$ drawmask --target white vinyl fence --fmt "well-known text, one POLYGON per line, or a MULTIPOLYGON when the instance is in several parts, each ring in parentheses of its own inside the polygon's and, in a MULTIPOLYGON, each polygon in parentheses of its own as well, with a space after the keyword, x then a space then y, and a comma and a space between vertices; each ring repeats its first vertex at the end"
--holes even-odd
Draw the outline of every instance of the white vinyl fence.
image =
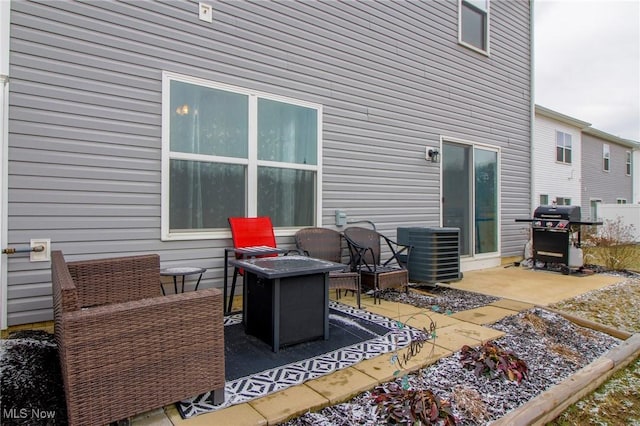
POLYGON ((597 209, 597 217, 604 222, 608 220, 614 221, 620 219, 623 225, 632 225, 635 241, 640 243, 640 204, 598 204, 597 209))

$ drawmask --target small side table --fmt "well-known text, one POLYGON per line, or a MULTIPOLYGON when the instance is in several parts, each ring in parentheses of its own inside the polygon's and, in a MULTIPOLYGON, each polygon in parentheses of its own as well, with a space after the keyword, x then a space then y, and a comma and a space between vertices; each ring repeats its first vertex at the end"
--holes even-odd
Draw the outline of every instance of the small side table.
MULTIPOLYGON (((177 277, 180 276, 182 277, 182 292, 184 292, 185 277, 189 275, 194 275, 199 274, 197 282, 195 288, 197 290, 201 279, 203 274, 206 270, 206 268, 194 267, 172 267, 168 268, 160 269, 160 276, 173 276, 174 289, 176 294, 178 293, 177 286, 177 277)), ((163 295, 165 295, 165 291, 163 286, 161 282, 161 287, 163 295)))

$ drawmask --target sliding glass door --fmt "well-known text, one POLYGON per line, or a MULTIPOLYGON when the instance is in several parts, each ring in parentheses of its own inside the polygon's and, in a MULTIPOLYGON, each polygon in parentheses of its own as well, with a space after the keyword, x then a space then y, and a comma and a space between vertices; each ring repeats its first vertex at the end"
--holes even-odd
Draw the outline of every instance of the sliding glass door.
POLYGON ((442 149, 442 203, 443 227, 460 227, 460 249, 463 256, 498 252, 498 151, 466 144, 448 142, 444 142, 442 149))

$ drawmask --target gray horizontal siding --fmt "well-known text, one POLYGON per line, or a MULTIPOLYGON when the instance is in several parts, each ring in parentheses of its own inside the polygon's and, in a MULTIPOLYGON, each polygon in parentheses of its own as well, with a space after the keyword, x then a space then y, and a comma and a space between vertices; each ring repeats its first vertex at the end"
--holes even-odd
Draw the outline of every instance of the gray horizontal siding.
POLYGON ((618 198, 625 198, 629 204, 633 201, 633 189, 632 176, 626 175, 626 155, 631 149, 599 138, 595 136, 583 133, 582 138, 582 204, 581 208, 583 219, 591 215, 590 199, 600 199, 603 203, 614 204, 618 198), (603 147, 607 143, 610 148, 610 168, 608 172, 603 170, 603 147))
MULTIPOLYGON (((167 70, 323 105, 323 225, 334 226, 334 209, 346 209, 350 220, 372 219, 382 231, 394 236, 398 226, 439 224, 439 168, 424 161, 425 146, 438 146, 441 135, 501 147, 502 255, 516 254, 525 241, 512 219, 529 215, 529 127, 530 121, 529 2, 491 2, 491 57, 482 56, 457 44, 457 2, 335 2, 213 2, 214 22, 210 24, 197 20, 197 1, 163 2, 148 1, 44 2, 11 1, 11 82, 9 124, 9 245, 27 244, 30 238, 51 238, 53 249, 61 249, 71 259, 158 252, 164 267, 185 264, 206 267, 203 286, 221 286, 223 249, 232 243, 228 239, 166 242, 160 241, 161 72, 167 70)), ((31 263, 22 255, 9 259, 9 324, 39 320, 51 317, 48 263, 31 263)), ((291 247, 291 237, 278 239, 281 245, 291 247)))

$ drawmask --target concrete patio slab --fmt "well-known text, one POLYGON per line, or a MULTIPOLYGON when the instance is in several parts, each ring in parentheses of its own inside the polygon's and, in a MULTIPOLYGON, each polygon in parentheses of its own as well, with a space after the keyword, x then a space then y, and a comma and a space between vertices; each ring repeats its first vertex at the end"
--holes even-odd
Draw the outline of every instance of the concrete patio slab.
POLYGON ((541 270, 533 270, 515 266, 513 267, 499 267, 482 270, 465 272, 462 280, 449 284, 452 288, 500 297, 542 306, 546 306, 594 290, 608 286, 621 281, 620 277, 597 274, 586 276, 564 275, 560 273, 541 270))
POLYGON ((490 304, 490 306, 496 306, 502 308, 511 310, 517 312, 528 310, 536 306, 530 303, 524 302, 508 299, 500 299, 490 304))
POLYGON ((436 335, 435 344, 453 352, 457 351, 465 345, 476 346, 481 344, 487 341, 496 339, 504 335, 503 332, 471 323, 461 322, 457 324, 441 328, 436 331, 436 335))
POLYGON ((173 424, 169 419, 163 408, 159 408, 134 417, 131 420, 131 426, 172 426, 173 424))
POLYGON ((510 316, 516 313, 512 310, 502 308, 495 306, 485 306, 477 308, 463 311, 452 314, 452 317, 462 321, 480 325, 490 324, 495 322, 508 316, 510 316))
MULTIPOLYGON (((399 370, 399 366, 393 362, 392 354, 388 353, 362 362, 357 364, 352 367, 374 378, 380 383, 395 379, 394 373, 399 370)), ((450 355, 452 352, 437 345, 432 352, 431 347, 426 344, 422 358, 414 355, 402 370, 407 372, 414 371, 424 366, 429 365, 441 358, 450 355)), ((406 350, 398 352, 400 357, 407 353, 406 350)))
MULTIPOLYGON (((225 426, 229 425, 240 426, 265 426, 268 424, 267 419, 246 403, 236 405, 217 411, 203 414, 187 419, 182 419, 174 405, 166 408, 166 415, 170 421, 169 425, 180 426, 225 426)), ((154 423, 148 425, 159 426, 164 425, 164 423, 154 423)), ((136 422, 135 426, 139 426, 136 422)))
POLYGON ((451 316, 423 310, 423 311, 417 314, 409 315, 404 315, 397 318, 402 323, 418 329, 429 328, 431 319, 435 323, 437 328, 440 328, 460 323, 461 321, 451 316))
POLYGON ((248 402, 248 404, 264 417, 269 425, 281 423, 293 417, 311 410, 317 410, 329 405, 329 400, 320 394, 304 384, 300 385, 294 386, 267 396, 248 402))
POLYGON ((408 316, 418 314, 425 311, 423 309, 410 305, 397 302, 383 300, 379 303, 374 304, 372 298, 366 301, 361 301, 362 309, 389 318, 395 319, 404 316, 408 316))
POLYGON ((376 379, 354 368, 350 367, 304 383, 306 385, 329 400, 330 404, 333 405, 347 400, 355 396, 360 393, 372 388, 378 384, 376 379))

